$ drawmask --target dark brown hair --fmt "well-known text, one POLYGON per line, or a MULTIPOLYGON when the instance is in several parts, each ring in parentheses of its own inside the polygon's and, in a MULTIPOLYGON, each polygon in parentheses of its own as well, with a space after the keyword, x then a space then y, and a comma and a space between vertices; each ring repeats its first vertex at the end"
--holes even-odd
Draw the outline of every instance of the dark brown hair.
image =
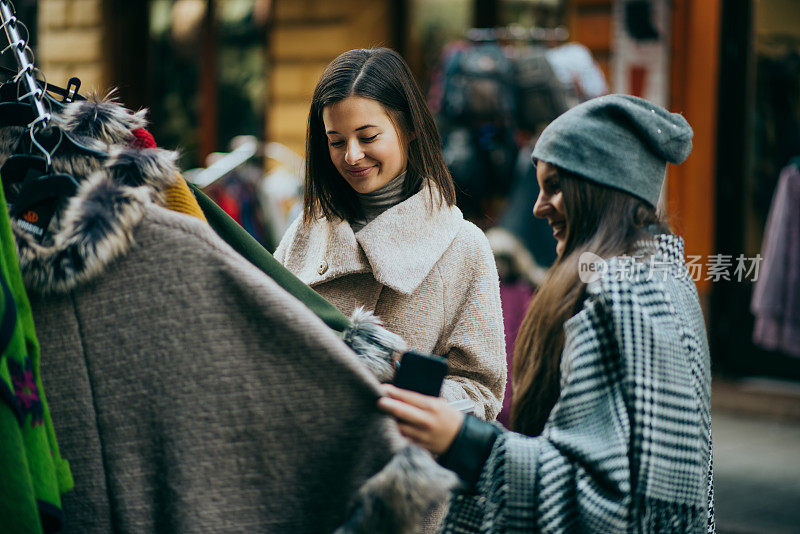
POLYGON ((659 232, 669 232, 668 226, 659 219, 652 205, 627 193, 592 182, 562 169, 556 168, 563 197, 566 223, 566 239, 564 249, 557 259, 527 311, 516 340, 512 372, 513 390, 511 421, 513 430, 532 436, 540 434, 560 394, 560 364, 565 341, 563 324, 581 309, 585 293, 585 284, 579 279, 579 256, 588 250, 603 258, 632 253, 635 242, 650 236, 649 226, 656 225, 659 232))
POLYGON ((408 144, 408 169, 403 188, 406 196, 410 196, 418 190, 421 180, 429 180, 437 185, 432 194, 438 191, 439 199, 450 206, 455 204, 455 191, 452 178, 442 157, 440 137, 433 118, 407 64, 397 52, 386 48, 352 50, 340 55, 327 66, 315 88, 308 119, 305 182, 303 205, 303 221, 308 222, 321 216, 351 220, 361 215, 356 194, 338 172, 331 161, 322 116, 325 107, 339 102, 350 96, 358 96, 375 100, 383 106, 408 144))

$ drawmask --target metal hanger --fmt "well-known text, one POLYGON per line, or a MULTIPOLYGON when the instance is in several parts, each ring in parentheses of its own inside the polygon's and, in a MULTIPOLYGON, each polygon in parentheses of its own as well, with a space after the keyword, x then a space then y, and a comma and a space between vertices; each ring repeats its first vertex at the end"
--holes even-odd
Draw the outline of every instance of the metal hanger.
POLYGON ((8 159, 0 170, 7 193, 10 211, 13 217, 21 217, 20 225, 41 242, 51 218, 62 206, 66 199, 74 195, 78 185, 74 177, 65 174, 52 172, 52 155, 68 138, 59 128, 47 128, 51 116, 49 102, 45 102, 46 91, 38 83, 32 74, 36 71, 33 61, 33 52, 28 45, 27 39, 22 39, 18 29, 22 28, 28 33, 24 24, 16 18, 10 2, 0 0, 0 27, 4 30, 9 43, 0 53, 12 51, 19 68, 14 78, 13 89, 17 102, 27 105, 32 111, 33 119, 26 125, 27 135, 22 137, 17 148, 18 153, 8 159))

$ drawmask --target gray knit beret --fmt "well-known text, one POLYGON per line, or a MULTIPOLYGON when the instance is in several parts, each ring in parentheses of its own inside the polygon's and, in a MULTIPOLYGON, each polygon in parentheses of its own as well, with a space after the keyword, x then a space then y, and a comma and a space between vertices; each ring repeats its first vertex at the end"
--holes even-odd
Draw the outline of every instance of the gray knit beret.
POLYGON ((691 152, 693 131, 684 118, 644 99, 628 95, 612 94, 589 100, 565 112, 548 125, 539 137, 532 154, 532 159, 548 162, 592 181, 627 192, 656 205, 664 179, 667 161, 676 164, 683 162, 691 152))

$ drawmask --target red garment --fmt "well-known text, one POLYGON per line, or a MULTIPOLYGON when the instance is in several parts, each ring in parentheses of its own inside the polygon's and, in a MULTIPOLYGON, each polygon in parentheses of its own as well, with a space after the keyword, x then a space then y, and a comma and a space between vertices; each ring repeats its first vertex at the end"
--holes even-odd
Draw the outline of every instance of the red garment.
MULTIPOLYGON (((514 344, 523 319, 535 292, 534 288, 526 282, 509 282, 500 280, 500 295, 503 314, 505 333, 507 362, 510 374, 513 361, 514 344)), ((509 373, 509 378, 507 382, 501 411, 496 420, 505 426, 509 427, 512 392, 512 384, 509 373)))
POLYGON ((131 131, 131 133, 135 136, 136 140, 132 143, 135 148, 143 149, 152 148, 157 148, 157 145, 151 133, 147 130, 143 128, 139 128, 131 131))
POLYGON ((213 188, 208 194, 224 211, 240 225, 242 225, 242 214, 241 205, 238 199, 232 195, 224 188, 219 187, 217 188, 213 188))

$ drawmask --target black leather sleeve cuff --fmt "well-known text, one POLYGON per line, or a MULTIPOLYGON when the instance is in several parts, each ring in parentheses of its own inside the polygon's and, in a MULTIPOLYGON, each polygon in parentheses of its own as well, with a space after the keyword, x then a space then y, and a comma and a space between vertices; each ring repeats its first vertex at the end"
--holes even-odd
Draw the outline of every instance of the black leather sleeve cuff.
POLYGON ((448 450, 437 459, 442 466, 455 472, 470 489, 474 487, 479 478, 484 465, 490 454, 495 441, 502 431, 493 425, 483 421, 472 415, 467 414, 456 437, 448 450))

